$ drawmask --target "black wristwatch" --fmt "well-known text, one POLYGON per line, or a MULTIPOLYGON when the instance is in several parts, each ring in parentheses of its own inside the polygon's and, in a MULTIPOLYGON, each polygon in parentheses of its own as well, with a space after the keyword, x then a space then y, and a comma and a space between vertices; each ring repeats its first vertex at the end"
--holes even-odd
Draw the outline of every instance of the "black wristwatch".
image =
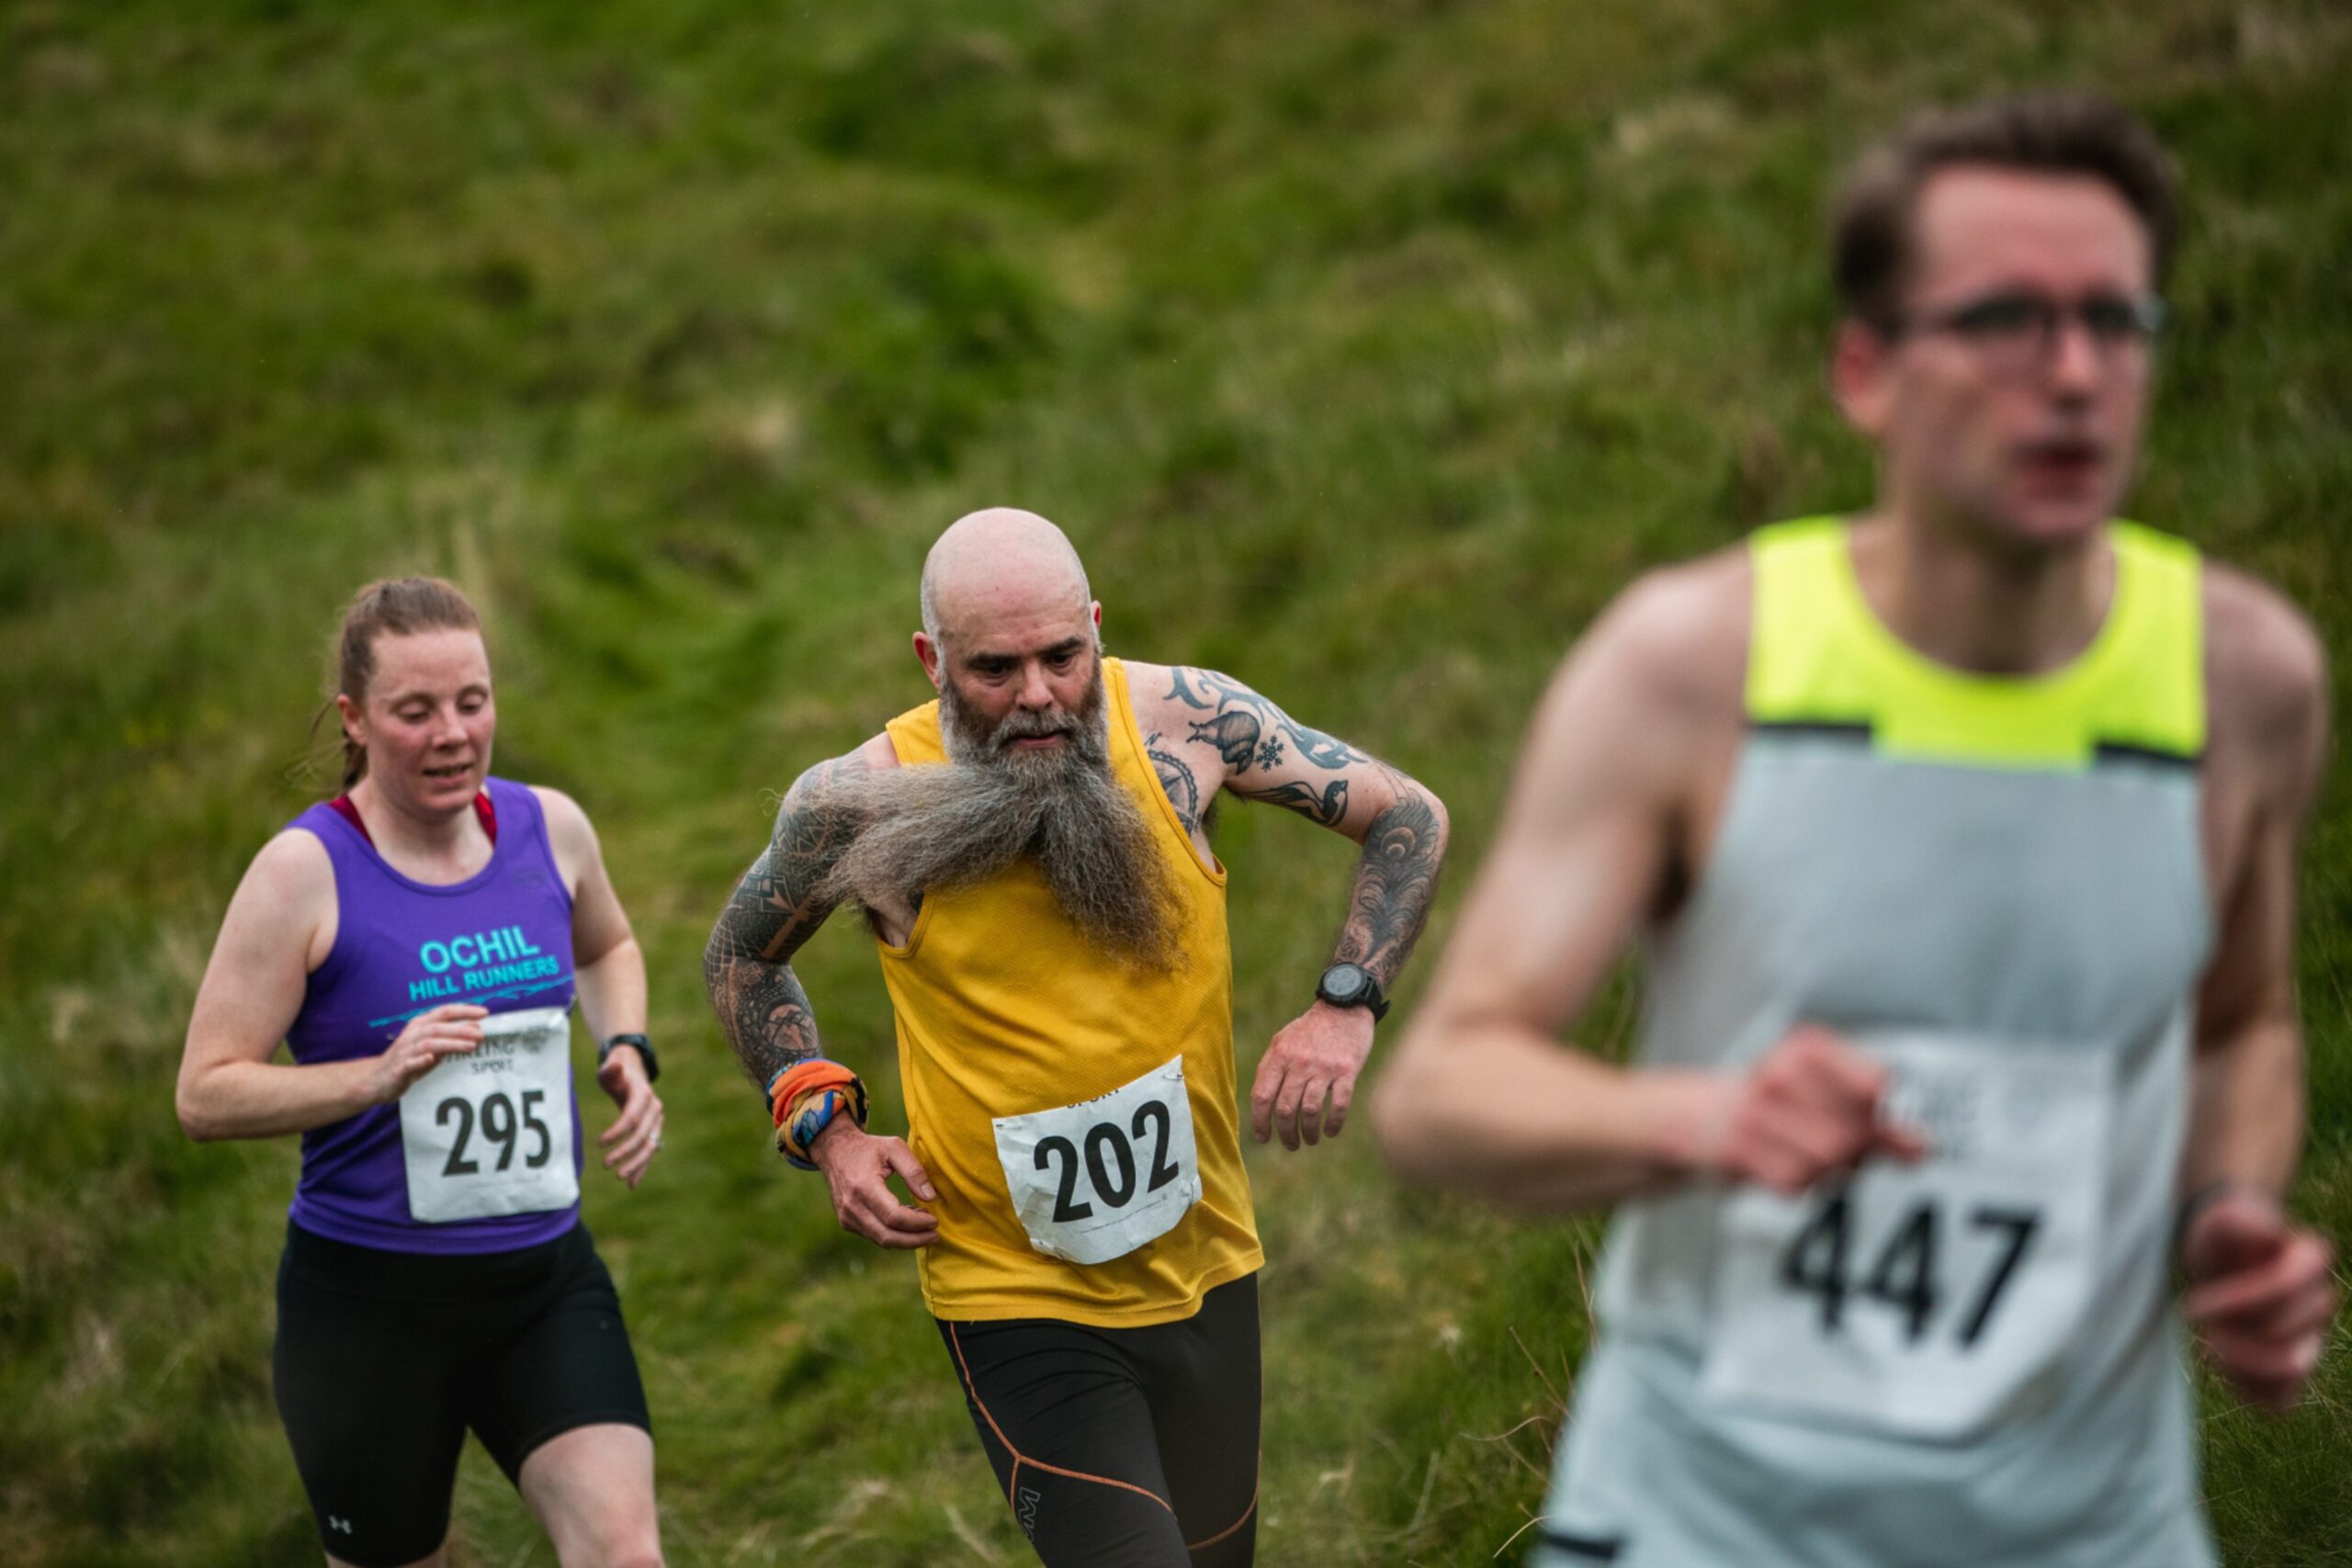
POLYGON ((628 1045, 636 1048, 643 1062, 648 1083, 658 1080, 660 1071, 658 1058, 648 1036, 642 1033, 617 1033, 605 1038, 600 1044, 597 1056, 597 1066, 601 1069, 615 1046, 628 1045))
POLYGON ((1374 976, 1362 966, 1348 963, 1334 964, 1323 972, 1316 991, 1317 998, 1337 1007, 1366 1009, 1376 1021, 1385 1017, 1389 1006, 1374 976))

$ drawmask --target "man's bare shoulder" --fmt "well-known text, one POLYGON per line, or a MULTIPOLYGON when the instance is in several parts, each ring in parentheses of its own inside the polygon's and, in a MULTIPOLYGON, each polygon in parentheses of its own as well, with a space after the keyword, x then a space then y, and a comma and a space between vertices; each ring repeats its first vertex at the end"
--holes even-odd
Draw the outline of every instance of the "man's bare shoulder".
POLYGON ((1576 657, 1589 660, 1614 684, 1621 684, 1645 701, 1690 716, 1738 716, 1742 710, 1750 623, 1753 570, 1745 544, 1646 573, 1622 592, 1589 629, 1576 657))
POLYGON ((834 791, 870 773, 898 770, 901 765, 888 731, 876 735, 850 751, 812 763, 795 779, 781 799, 777 820, 779 832, 786 820, 807 813, 834 791))
POLYGON ((1623 592, 1596 620, 1566 658, 1537 711, 1524 755, 1521 789, 1558 806, 1579 800, 1648 801, 1669 811, 1686 804, 1734 744, 1742 728, 1751 571, 1744 547, 1648 572, 1623 592))
POLYGON ((2324 646, 2309 618, 2280 592, 2249 573, 2209 561, 2203 574, 2211 730, 2216 750, 2281 761, 2290 767, 2318 749, 2325 731, 2329 675, 2324 646))
POLYGON ((851 751, 810 764, 797 779, 790 792, 796 795, 815 793, 865 773, 894 770, 901 766, 893 743, 887 731, 871 738, 851 751))
POLYGON ((1146 690, 1163 691, 1168 689, 1179 667, 1125 658, 1120 660, 1125 669, 1131 690, 1139 694, 1146 690))
MULTIPOLYGON (((1204 720, 1228 710, 1246 712, 1258 725, 1296 724, 1274 701, 1244 681, 1224 671, 1191 665, 1172 665, 1124 660, 1129 697, 1138 726, 1147 736, 1163 732, 1175 735, 1197 732, 1204 720)), ((1204 740, 1196 733, 1194 738, 1200 744, 1221 747, 1231 739, 1222 736, 1204 740)), ((1339 749, 1331 753, 1332 764, 1346 749, 1338 742, 1329 743, 1339 749)))
POLYGON ((1125 659, 1124 663, 1130 700, 1142 728, 1148 732, 1169 722, 1163 717, 1170 708, 1200 707, 1198 699, 1187 704, 1184 693, 1199 692, 1208 672, 1187 667, 1125 659))

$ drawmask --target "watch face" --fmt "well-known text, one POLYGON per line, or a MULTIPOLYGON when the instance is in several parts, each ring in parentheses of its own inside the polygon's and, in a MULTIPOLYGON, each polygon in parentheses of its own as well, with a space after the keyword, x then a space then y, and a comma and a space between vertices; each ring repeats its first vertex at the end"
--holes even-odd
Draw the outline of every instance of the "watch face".
POLYGON ((1329 1000, 1344 1005, 1360 999, 1366 990, 1370 977, 1366 971, 1354 964, 1338 964, 1327 969, 1322 978, 1321 991, 1329 1000))

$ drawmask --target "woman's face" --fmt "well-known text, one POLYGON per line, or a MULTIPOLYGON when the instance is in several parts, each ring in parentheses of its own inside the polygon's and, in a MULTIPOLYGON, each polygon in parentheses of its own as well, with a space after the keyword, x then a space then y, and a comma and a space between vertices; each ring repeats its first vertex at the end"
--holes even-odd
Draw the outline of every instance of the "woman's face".
POLYGON ((477 630, 438 629, 413 634, 379 636, 374 645, 375 672, 362 704, 340 694, 337 700, 346 731, 367 750, 367 775, 379 792, 417 815, 438 818, 463 810, 481 789, 489 770, 496 720, 486 648, 477 630))

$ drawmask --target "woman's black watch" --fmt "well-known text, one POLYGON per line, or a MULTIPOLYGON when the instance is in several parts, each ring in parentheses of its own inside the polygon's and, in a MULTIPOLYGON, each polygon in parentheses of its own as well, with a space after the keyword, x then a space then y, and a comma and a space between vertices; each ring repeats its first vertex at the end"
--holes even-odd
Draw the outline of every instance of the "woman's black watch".
POLYGON ((1390 1008, 1375 978, 1361 965, 1348 963, 1334 964, 1324 971, 1317 987, 1316 998, 1336 1007, 1366 1009, 1377 1022, 1390 1008))
POLYGON ((605 1038, 600 1044, 597 1056, 597 1066, 600 1070, 613 1049, 620 1044, 636 1047, 643 1063, 648 1084, 658 1080, 660 1069, 656 1055, 648 1036, 642 1033, 631 1032, 616 1034, 605 1038))

